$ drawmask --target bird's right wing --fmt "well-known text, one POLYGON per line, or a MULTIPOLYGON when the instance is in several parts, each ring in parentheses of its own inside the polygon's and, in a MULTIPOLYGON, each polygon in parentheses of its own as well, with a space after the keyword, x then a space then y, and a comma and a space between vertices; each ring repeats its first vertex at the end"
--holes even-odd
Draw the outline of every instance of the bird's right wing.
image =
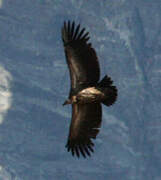
POLYGON ((101 125, 102 113, 102 109, 101 104, 97 103, 92 103, 94 104, 73 104, 72 107, 72 119, 70 127, 69 135, 68 140, 66 146, 68 150, 72 152, 72 155, 75 155, 79 157, 81 153, 84 156, 82 157, 90 156, 90 153, 93 152, 93 147, 94 145, 92 141, 91 140, 92 138, 95 139, 99 131, 99 129, 101 125))

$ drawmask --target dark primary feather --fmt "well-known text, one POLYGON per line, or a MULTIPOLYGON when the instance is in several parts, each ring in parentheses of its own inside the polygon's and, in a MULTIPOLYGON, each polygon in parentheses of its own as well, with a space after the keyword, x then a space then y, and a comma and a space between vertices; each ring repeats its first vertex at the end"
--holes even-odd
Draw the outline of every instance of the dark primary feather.
POLYGON ((71 151, 73 156, 75 155, 79 158, 80 154, 85 158, 86 156, 90 156, 93 151, 94 153, 93 147, 94 145, 91 139, 95 139, 99 131, 99 130, 101 123, 102 115, 102 111, 101 104, 94 103, 92 104, 73 104, 72 107, 72 119, 70 127, 69 135, 68 140, 66 146, 69 152, 70 151, 71 151))
POLYGON ((85 28, 81 29, 80 28, 80 24, 76 26, 74 22, 72 22, 72 24, 69 20, 68 23, 64 22, 64 25, 62 29, 62 40, 63 40, 66 57, 67 63, 69 68, 71 80, 71 90, 79 88, 80 90, 80 87, 84 88, 86 87, 95 85, 98 81, 99 80, 100 72, 99 65, 95 50, 92 48, 90 43, 88 43, 89 38, 88 34, 90 33, 86 32, 85 33, 85 28))

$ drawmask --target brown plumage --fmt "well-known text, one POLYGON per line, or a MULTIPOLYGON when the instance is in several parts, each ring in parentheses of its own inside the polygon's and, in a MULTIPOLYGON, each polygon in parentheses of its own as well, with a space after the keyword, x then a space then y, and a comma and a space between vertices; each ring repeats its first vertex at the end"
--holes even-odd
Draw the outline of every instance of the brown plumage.
POLYGON ((72 155, 76 155, 78 158, 81 154, 84 157, 91 155, 91 152, 94 152, 93 147, 94 145, 91 139, 95 139, 99 131, 101 125, 102 113, 101 103, 102 103, 108 106, 112 105, 116 101, 117 95, 117 91, 116 87, 112 85, 112 80, 106 75, 99 83, 100 74, 100 70, 97 56, 95 51, 92 47, 90 43, 88 43, 89 37, 88 32, 85 32, 85 28, 80 30, 80 24, 76 27, 74 22, 70 23, 70 21, 66 22, 65 21, 62 30, 62 38, 67 62, 70 74, 71 86, 69 95, 68 100, 65 101, 63 105, 72 104, 72 119, 69 132, 68 140, 66 146, 68 150, 72 152, 72 155))

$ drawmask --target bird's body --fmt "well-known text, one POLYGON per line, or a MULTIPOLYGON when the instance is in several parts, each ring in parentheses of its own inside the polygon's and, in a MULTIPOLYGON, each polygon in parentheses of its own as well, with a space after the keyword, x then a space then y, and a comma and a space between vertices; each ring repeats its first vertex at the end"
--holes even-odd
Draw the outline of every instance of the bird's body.
POLYGON ((64 103, 64 105, 68 104, 72 104, 72 118, 67 144, 68 151, 71 151, 73 156, 76 154, 79 157, 81 153, 85 157, 90 154, 93 150, 94 143, 90 139, 95 139, 99 131, 101 124, 102 117, 102 113, 101 102, 107 106, 112 105, 116 100, 117 95, 117 91, 116 87, 112 85, 112 80, 106 75, 99 83, 100 74, 100 70, 98 61, 95 50, 92 48, 91 44, 87 42, 89 40, 88 33, 84 33, 85 29, 83 28, 80 32, 80 25, 76 26, 74 22, 71 24, 69 20, 68 23, 64 23, 62 30, 62 39, 64 44, 64 48, 67 62, 69 69, 71 81, 71 86, 69 95, 68 99, 64 103))
POLYGON ((67 104, 72 104, 77 103, 81 104, 94 103, 98 103, 102 102, 107 99, 106 89, 103 89, 102 91, 98 89, 95 87, 90 87, 86 88, 80 91, 75 95, 71 96, 71 98, 67 101, 66 102, 64 105, 67 104))
POLYGON ((84 89, 77 94, 76 98, 77 102, 81 104, 92 103, 100 103, 100 101, 103 101, 106 97, 104 93, 94 87, 90 87, 85 89, 84 89))

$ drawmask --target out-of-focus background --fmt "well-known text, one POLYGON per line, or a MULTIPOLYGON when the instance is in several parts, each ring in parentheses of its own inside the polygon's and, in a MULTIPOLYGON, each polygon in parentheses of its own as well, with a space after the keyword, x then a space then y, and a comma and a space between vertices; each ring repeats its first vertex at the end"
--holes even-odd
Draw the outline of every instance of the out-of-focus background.
POLYGON ((161 0, 119 0, 115 1, 107 0, 76 0, 0 0, 0 180, 99 180, 161 180, 161 0), (70 84, 69 74, 65 60, 64 52, 61 37, 61 30, 64 20, 73 20, 77 23, 79 23, 90 32, 90 41, 98 54, 101 70, 101 79, 106 73, 113 78, 114 83, 118 88, 119 95, 116 104, 109 108, 103 106, 103 119, 101 131, 95 143, 95 152, 91 158, 83 159, 74 158, 66 151, 65 146, 67 138, 71 115, 71 106, 62 107, 62 104, 68 95, 70 84))

